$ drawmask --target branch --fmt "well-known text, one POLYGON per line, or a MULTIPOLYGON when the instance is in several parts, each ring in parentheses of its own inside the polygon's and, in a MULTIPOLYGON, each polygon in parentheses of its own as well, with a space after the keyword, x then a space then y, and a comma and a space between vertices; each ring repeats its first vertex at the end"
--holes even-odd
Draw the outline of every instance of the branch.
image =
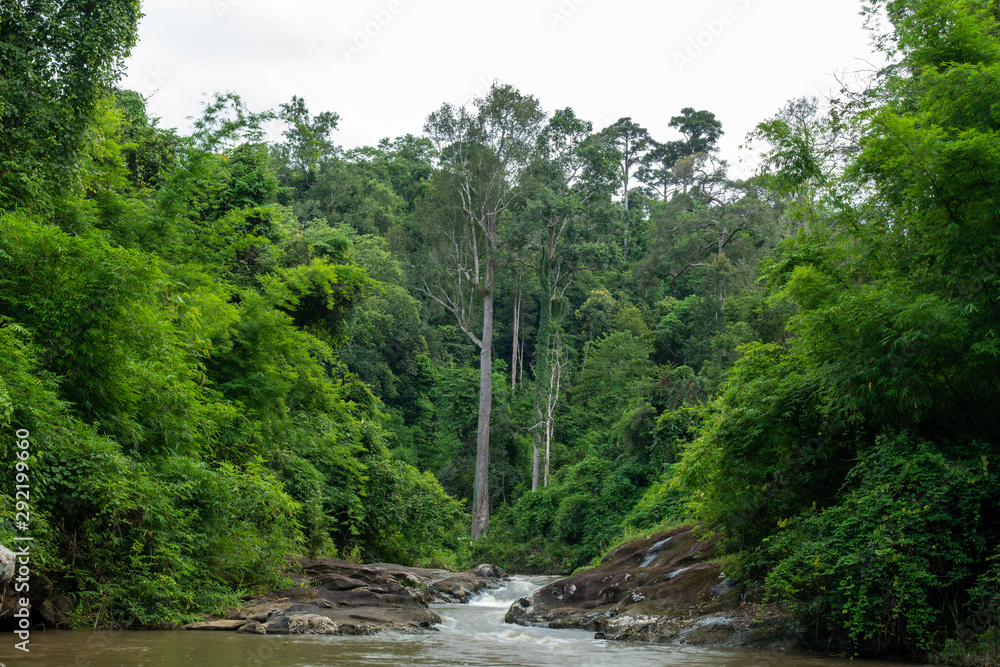
POLYGON ((668 272, 667 275, 672 276, 671 289, 672 294, 676 294, 676 282, 678 278, 691 269, 708 266, 706 263, 700 263, 694 264, 686 262, 684 268, 675 273, 668 272))

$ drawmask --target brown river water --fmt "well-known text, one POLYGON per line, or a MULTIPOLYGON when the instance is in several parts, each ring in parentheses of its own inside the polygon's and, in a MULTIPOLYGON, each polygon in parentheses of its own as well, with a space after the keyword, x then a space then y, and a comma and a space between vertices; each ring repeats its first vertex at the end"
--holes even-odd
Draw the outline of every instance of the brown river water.
POLYGON ((592 632, 504 625, 503 616, 511 603, 553 577, 515 577, 505 589, 490 592, 467 605, 439 604, 432 607, 444 619, 436 632, 414 635, 391 634, 363 637, 339 636, 266 636, 216 632, 152 631, 130 632, 31 632, 29 654, 14 649, 15 636, 0 637, 0 662, 9 667, 182 667, 297 667, 417 665, 532 666, 568 665, 574 667, 599 666, 631 667, 662 666, 693 667, 888 667, 896 663, 738 649, 651 645, 595 640, 592 632))

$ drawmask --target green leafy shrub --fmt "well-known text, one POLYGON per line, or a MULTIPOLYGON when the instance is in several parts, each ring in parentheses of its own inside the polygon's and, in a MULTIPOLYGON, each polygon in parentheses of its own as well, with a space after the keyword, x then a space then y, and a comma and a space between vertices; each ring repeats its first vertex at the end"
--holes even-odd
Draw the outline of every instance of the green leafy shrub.
POLYGON ((972 442, 963 448, 962 457, 947 456, 931 444, 904 434, 880 437, 875 447, 861 456, 836 504, 779 523, 779 531, 764 541, 760 550, 745 555, 750 574, 763 577, 767 593, 772 599, 797 601, 802 614, 842 632, 863 651, 924 653, 961 629, 960 619, 995 607, 996 593, 985 595, 984 576, 989 576, 987 558, 1000 545, 1000 520, 995 511, 1000 478, 990 467, 989 448, 972 442))
POLYGON ((428 566, 433 563, 454 565, 466 559, 468 518, 464 510, 465 503, 447 495, 432 474, 386 456, 368 459, 367 473, 369 482, 366 488, 366 530, 371 535, 366 541, 365 556, 373 559, 403 564, 428 566))
POLYGON ((818 405, 822 395, 822 386, 801 353, 771 344, 753 344, 743 347, 743 356, 734 366, 720 396, 706 410, 705 425, 698 437, 684 447, 679 463, 674 468, 676 484, 689 493, 691 512, 724 530, 730 542, 737 547, 753 547, 772 532, 778 520, 793 516, 816 502, 825 503, 835 495, 849 469, 843 453, 853 445, 850 433, 823 419, 818 405))
POLYGON ((667 524, 683 520, 687 515, 687 504, 689 500, 686 493, 679 489, 673 482, 672 472, 668 471, 655 483, 648 487, 635 505, 625 517, 622 523, 623 528, 627 530, 648 530, 667 524))

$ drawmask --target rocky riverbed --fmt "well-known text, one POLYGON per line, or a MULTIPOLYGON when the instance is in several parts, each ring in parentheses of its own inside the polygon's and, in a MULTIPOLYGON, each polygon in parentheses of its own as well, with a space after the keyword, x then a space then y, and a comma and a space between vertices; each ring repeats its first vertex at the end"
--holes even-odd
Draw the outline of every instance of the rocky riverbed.
POLYGON ((575 628, 593 631, 601 638, 677 644, 738 646, 777 649, 789 648, 801 642, 781 609, 749 602, 743 586, 726 578, 717 559, 718 547, 716 538, 700 538, 696 527, 689 526, 658 534, 620 546, 605 556, 599 565, 547 585, 516 601, 506 614, 505 622, 526 625, 542 625, 553 628, 575 628))
POLYGON ((338 559, 289 559, 287 574, 298 586, 247 598, 245 607, 230 610, 224 617, 186 625, 187 630, 229 631, 260 634, 329 634, 366 635, 389 631, 400 632, 418 632, 430 630, 442 619, 428 606, 432 602, 467 602, 470 597, 487 589, 500 587, 507 575, 501 568, 484 564, 465 572, 456 573, 438 569, 416 568, 383 563, 361 565, 338 559))
MULTIPOLYGON (((183 629, 225 631, 261 634, 336 634, 365 635, 388 631, 415 632, 431 630, 442 619, 428 607, 431 602, 466 602, 473 596, 491 588, 500 588, 508 577, 501 567, 482 565, 464 572, 452 572, 440 569, 406 567, 388 563, 360 564, 328 558, 318 560, 286 558, 285 574, 296 584, 291 587, 245 598, 239 609, 230 609, 224 616, 185 625, 183 629)), ((70 600, 53 594, 53 585, 44 575, 31 573, 27 579, 32 623, 57 628, 70 626, 65 613, 69 608, 70 600)), ((0 545, 0 627, 12 627, 22 594, 15 591, 17 561, 15 552, 0 545)))
MULTIPOLYGON (((682 527, 622 545, 605 556, 598 566, 548 584, 513 602, 504 619, 512 624, 589 630, 599 638, 659 643, 770 648, 788 648, 804 643, 781 609, 752 602, 742 586, 726 577, 718 560, 718 541, 700 536, 697 527, 682 527)), ((360 564, 329 558, 315 560, 287 558, 285 572, 295 586, 245 598, 242 605, 220 616, 185 625, 185 629, 275 635, 308 634, 369 635, 388 631, 410 633, 433 631, 442 618, 429 606, 433 602, 466 602, 483 591, 502 587, 508 577, 500 567, 484 565, 459 573, 438 569, 407 567, 386 563, 360 564)), ((32 618, 51 627, 65 624, 60 597, 52 598, 49 580, 32 575, 32 618)), ((0 584, 0 623, 13 612, 12 586, 0 584)), ((11 552, 0 549, 0 580, 13 575, 11 552)))

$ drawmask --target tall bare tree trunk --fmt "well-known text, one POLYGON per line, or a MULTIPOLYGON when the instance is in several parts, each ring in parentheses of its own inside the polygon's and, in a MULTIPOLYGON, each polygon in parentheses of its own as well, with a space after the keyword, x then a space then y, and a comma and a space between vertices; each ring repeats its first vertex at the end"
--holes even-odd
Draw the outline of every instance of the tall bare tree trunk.
POLYGON ((513 346, 511 369, 511 389, 516 389, 518 371, 519 341, 520 307, 521 309, 521 295, 518 281, 515 287, 515 297, 513 321, 513 346))
POLYGON ((535 441, 533 447, 532 470, 532 484, 531 488, 532 492, 536 491, 538 487, 540 468, 540 445, 542 438, 542 434, 540 430, 536 435, 535 441))
POLYGON ((551 447, 551 443, 554 436, 555 410, 558 404, 561 385, 561 373, 566 362, 561 359, 561 338, 557 329, 555 336, 549 388, 546 404, 545 427, 545 457, 544 486, 549 486, 549 478, 551 447))
POLYGON ((477 434, 477 448, 475 478, 475 496, 472 515, 471 535, 472 539, 479 539, 487 534, 490 514, 489 499, 490 423, 492 407, 492 348, 494 292, 493 288, 495 269, 495 260, 491 259, 486 261, 483 295, 483 326, 481 339, 480 370, 480 397, 477 434))
POLYGON ((627 262, 629 257, 629 237, 630 215, 628 207, 628 193, 627 189, 628 185, 628 181, 626 179, 626 190, 624 200, 624 204, 623 221, 624 225, 623 238, 623 256, 625 261, 627 262))
POLYGON ((550 461, 551 429, 552 425, 547 422, 545 426, 545 437, 546 441, 545 446, 545 458, 544 481, 544 485, 546 488, 549 484, 550 461))
POLYGON ((524 363, 524 349, 526 341, 522 340, 520 348, 519 356, 518 360, 519 364, 518 376, 523 389, 524 373, 523 365, 524 363))

